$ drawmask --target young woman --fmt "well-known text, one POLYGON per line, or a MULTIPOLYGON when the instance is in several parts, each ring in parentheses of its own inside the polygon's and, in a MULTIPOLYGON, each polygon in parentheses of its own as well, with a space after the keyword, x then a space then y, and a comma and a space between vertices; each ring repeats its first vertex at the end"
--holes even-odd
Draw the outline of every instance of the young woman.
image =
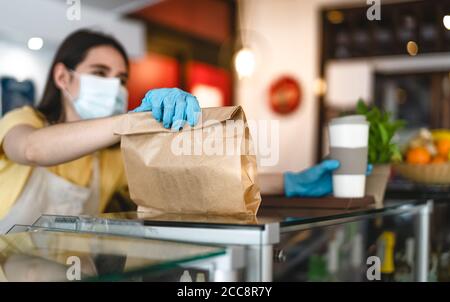
MULTIPOLYGON (((0 233, 4 233, 15 224, 32 224, 42 213, 74 215, 99 213, 104 210, 114 191, 126 184, 120 150, 106 148, 119 142, 119 137, 113 134, 116 123, 122 119, 126 111, 127 97, 126 85, 129 65, 127 56, 122 46, 113 37, 82 29, 72 34, 65 39, 56 54, 49 73, 43 97, 37 108, 25 107, 9 112, 0 121, 0 233)), ((172 127, 178 129, 186 123, 196 125, 200 108, 196 98, 190 94, 175 88, 149 90, 136 111, 152 111, 152 115, 167 128, 172 127)), ((331 172, 339 163, 332 161, 327 161, 302 173, 289 173, 261 177, 263 191, 269 193, 285 193, 289 196, 320 196, 331 192, 331 172)))
MULTIPOLYGON (((116 149, 104 149, 119 142, 119 137, 113 134, 114 125, 121 119, 126 110, 127 93, 125 87, 127 81, 129 64, 127 56, 122 46, 113 38, 100 33, 82 30, 74 33, 65 39, 56 54, 49 73, 42 100, 37 108, 25 107, 13 111, 5 115, 0 121, 0 232, 6 232, 13 224, 30 224, 43 213, 68 214, 74 215, 83 213, 92 214, 102 211, 115 190, 126 184, 120 151, 116 149)), ((185 120, 194 126, 200 108, 195 97, 178 89, 158 89, 148 93, 139 111, 152 110, 155 118, 163 122, 163 126, 182 125, 185 120)))

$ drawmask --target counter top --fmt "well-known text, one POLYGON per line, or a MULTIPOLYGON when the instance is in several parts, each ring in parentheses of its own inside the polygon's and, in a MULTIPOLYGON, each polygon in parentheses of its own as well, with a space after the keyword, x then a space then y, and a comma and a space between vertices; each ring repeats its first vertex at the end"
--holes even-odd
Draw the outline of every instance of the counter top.
POLYGON ((254 216, 233 216, 199 215, 168 214, 154 215, 143 212, 125 212, 101 214, 95 217, 85 216, 66 216, 44 215, 34 224, 38 226, 48 227, 50 225, 68 226, 72 224, 74 228, 79 228, 83 225, 115 226, 140 227, 186 227, 190 228, 233 229, 259 229, 263 230, 269 225, 278 223, 281 228, 294 225, 301 225, 332 220, 356 218, 369 215, 386 214, 391 212, 406 211, 423 204, 426 204, 426 200, 389 200, 385 202, 385 206, 381 208, 376 208, 372 205, 368 205, 349 209, 327 208, 322 207, 318 208, 305 207, 300 203, 294 205, 288 198, 282 197, 275 202, 270 202, 265 205, 263 201, 256 217, 254 216))

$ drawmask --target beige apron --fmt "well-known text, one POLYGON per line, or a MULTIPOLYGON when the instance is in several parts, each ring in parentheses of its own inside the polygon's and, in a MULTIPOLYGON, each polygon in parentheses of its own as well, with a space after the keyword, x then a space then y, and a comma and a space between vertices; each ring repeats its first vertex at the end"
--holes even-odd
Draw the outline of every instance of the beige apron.
POLYGON ((100 190, 100 171, 98 158, 94 155, 93 164, 93 169, 90 183, 88 187, 84 187, 74 184, 42 167, 34 167, 30 176, 24 189, 6 216, 0 220, 0 234, 7 233, 15 224, 29 225, 33 224, 42 214, 56 214, 63 215, 98 214, 99 210, 100 190))

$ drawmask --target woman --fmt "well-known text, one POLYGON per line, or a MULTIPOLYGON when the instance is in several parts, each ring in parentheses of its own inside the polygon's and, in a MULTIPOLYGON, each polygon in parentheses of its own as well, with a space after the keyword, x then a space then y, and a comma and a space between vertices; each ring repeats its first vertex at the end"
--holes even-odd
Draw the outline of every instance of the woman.
MULTIPOLYGON (((103 211, 114 191, 126 184, 120 150, 106 148, 119 142, 120 138, 113 133, 116 124, 125 116, 127 92, 125 88, 129 67, 128 58, 122 46, 112 36, 81 29, 65 39, 56 54, 49 73, 42 100, 36 109, 24 107, 6 114, 0 121, 0 233, 4 233, 15 224, 31 224, 43 213, 76 215, 81 214, 93 214, 103 211)), ((178 130, 187 122, 192 126, 197 123, 200 107, 195 97, 174 87, 173 89, 158 89, 149 91, 136 111, 151 111, 154 118, 163 123, 164 127, 178 130)), ((275 193, 286 192, 287 196, 306 195, 319 196, 331 192, 330 171, 337 168, 338 162, 327 161, 305 173, 289 173, 261 178, 266 192, 275 193)))
MULTIPOLYGON (((57 52, 51 67, 42 100, 36 110, 30 107, 21 108, 8 113, 0 122, 0 227, 0 232, 5 232, 14 224, 30 224, 43 213, 75 214, 88 213, 96 213, 103 210, 114 191, 126 184, 121 157, 119 150, 104 148, 116 144, 120 138, 113 134, 114 126, 121 118, 126 109, 126 91, 125 87, 128 75, 128 58, 122 46, 111 37, 99 33, 83 30, 74 33, 65 40, 57 52)), ((197 100, 191 95, 176 89, 162 89, 151 91, 144 100, 140 110, 152 110, 155 117, 167 127, 187 121, 192 125, 196 123, 197 114, 200 110, 197 100)))

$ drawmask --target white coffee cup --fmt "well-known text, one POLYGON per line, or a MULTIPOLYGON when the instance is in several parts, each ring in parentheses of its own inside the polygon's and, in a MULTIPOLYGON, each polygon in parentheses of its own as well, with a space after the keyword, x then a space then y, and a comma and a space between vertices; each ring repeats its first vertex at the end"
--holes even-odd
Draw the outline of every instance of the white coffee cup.
POLYGON ((330 153, 330 158, 335 159, 340 161, 340 167, 333 172, 332 180, 333 184, 333 193, 335 197, 342 198, 359 198, 364 197, 366 178, 368 145, 369 125, 364 115, 354 115, 344 117, 332 119, 329 125, 330 153))

